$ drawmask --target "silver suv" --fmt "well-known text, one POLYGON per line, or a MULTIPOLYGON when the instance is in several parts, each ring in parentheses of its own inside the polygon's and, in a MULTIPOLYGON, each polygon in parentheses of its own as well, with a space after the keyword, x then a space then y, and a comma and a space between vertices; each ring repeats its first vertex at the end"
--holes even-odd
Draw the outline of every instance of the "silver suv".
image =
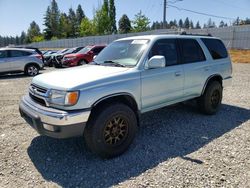
POLYGON ((41 134, 57 138, 64 138, 76 136, 84 136, 86 143, 92 151, 103 157, 113 157, 125 152, 134 139, 139 124, 140 114, 167 106, 176 103, 192 99, 196 100, 199 108, 204 113, 210 115, 214 114, 218 111, 221 104, 223 88, 231 84, 232 67, 230 58, 224 45, 220 39, 206 36, 170 35, 155 35, 151 36, 142 36, 120 39, 112 43, 107 47, 95 58, 95 63, 65 70, 47 73, 35 77, 30 85, 29 94, 24 96, 20 104, 20 112, 22 117, 35 129, 41 134))
POLYGON ((35 50, 30 49, 16 48, 1 48, 0 51, 0 73, 4 73, 23 72, 29 76, 34 76, 38 74, 40 69, 44 68, 44 64, 42 59, 42 55, 38 54, 35 50))

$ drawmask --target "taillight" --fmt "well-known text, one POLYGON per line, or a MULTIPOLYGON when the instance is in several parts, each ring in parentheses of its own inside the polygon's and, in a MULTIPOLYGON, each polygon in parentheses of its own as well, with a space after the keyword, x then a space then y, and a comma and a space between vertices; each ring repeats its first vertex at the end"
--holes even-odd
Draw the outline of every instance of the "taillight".
POLYGON ((36 55, 35 56, 35 57, 41 60, 43 59, 42 56, 43 55, 38 54, 36 55))

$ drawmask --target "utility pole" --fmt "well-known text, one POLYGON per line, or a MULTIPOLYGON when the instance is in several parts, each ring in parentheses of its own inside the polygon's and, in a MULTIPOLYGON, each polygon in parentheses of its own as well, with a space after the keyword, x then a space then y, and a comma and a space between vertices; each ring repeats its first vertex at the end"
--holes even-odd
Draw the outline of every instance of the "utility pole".
POLYGON ((164 0, 163 7, 163 29, 167 28, 166 27, 166 12, 167 4, 167 0, 164 0))

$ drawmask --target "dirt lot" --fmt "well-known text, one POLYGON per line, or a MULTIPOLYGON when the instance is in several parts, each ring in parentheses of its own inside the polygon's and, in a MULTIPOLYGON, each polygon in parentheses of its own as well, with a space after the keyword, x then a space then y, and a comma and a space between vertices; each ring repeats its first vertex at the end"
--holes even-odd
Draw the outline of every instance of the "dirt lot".
POLYGON ((143 115, 140 129, 136 139, 130 150, 120 157, 110 160, 103 160, 90 153, 85 147, 81 138, 58 140, 40 136, 21 119, 18 112, 18 104, 22 95, 26 94, 31 78, 20 75, 0 76, 0 187, 108 187, 113 186, 126 187, 250 187, 250 64, 234 64, 234 75, 233 86, 224 91, 223 105, 220 112, 214 116, 206 116, 199 113, 194 106, 181 104, 152 112, 143 115))
POLYGON ((250 63, 250 50, 240 50, 234 49, 236 50, 231 50, 229 51, 231 58, 234 63, 250 63))

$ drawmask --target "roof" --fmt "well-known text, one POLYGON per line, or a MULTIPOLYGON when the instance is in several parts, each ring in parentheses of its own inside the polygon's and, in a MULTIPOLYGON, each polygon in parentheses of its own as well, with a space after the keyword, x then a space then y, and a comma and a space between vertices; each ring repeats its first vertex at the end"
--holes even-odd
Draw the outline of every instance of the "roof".
POLYGON ((33 52, 36 50, 34 49, 21 48, 7 47, 3 47, 5 48, 0 48, 0 50, 13 50, 24 51, 33 52))
POLYGON ((118 41, 125 40, 144 40, 142 39, 146 40, 163 39, 167 38, 171 39, 172 38, 177 38, 181 39, 183 38, 192 39, 196 38, 194 39, 203 38, 207 38, 211 39, 212 38, 216 38, 214 37, 209 36, 193 35, 177 35, 163 34, 159 34, 157 35, 148 35, 136 36, 130 37, 119 39, 118 40, 118 41))

